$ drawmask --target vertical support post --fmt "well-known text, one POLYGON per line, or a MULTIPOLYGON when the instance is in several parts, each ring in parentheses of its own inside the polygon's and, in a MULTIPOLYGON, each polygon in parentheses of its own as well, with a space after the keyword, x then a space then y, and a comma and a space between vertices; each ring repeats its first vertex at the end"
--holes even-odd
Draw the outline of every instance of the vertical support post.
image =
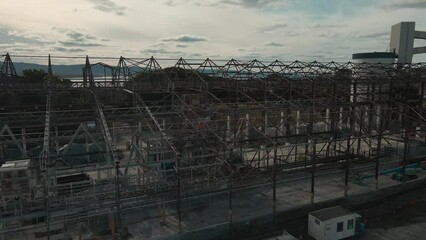
POLYGON ((86 133, 85 138, 85 152, 86 164, 89 164, 90 162, 90 153, 89 155, 90 150, 88 136, 86 133))
MULTIPOLYGON (((388 104, 388 117, 386 123, 385 129, 388 130, 389 130, 390 126, 390 123, 392 119, 392 110, 393 106, 392 101, 391 101, 394 96, 393 95, 393 83, 391 80, 389 87, 388 104)), ((379 91, 381 94, 381 87, 379 87, 379 91)))
POLYGON ((86 88, 87 86, 87 74, 84 67, 83 69, 82 67, 83 77, 83 88, 86 88))
MULTIPOLYGON (((229 208, 228 212, 229 226, 229 239, 232 239, 233 233, 232 227, 233 223, 232 203, 232 194, 233 196, 232 190, 232 186, 233 170, 231 164, 229 167, 230 173, 228 185, 229 193, 229 208)), ((233 149, 231 149, 229 159, 231 159, 233 154, 233 149)))
POLYGON ((264 134, 267 135, 268 127, 268 115, 266 111, 264 111, 264 134))
POLYGON ((244 140, 248 140, 249 138, 249 131, 250 133, 249 128, 249 122, 250 122, 249 118, 249 114, 247 112, 246 117, 246 123, 245 121, 246 128, 244 132, 245 132, 244 140))
POLYGON ((48 73, 47 88, 49 92, 51 90, 51 86, 53 78, 53 75, 51 61, 51 57, 49 53, 48 58, 48 73))
POLYGON ((273 165, 274 163, 273 170, 273 187, 272 185, 273 191, 273 220, 275 225, 276 223, 276 203, 276 189, 277 171, 277 147, 275 146, 274 150, 274 154, 273 165))
POLYGON ((118 239, 116 237, 116 228, 114 216, 111 213, 109 216, 110 224, 112 239, 114 240, 118 239))
POLYGON ((137 187, 138 191, 140 190, 141 182, 141 168, 139 165, 137 168, 137 187))
MULTIPOLYGON (((332 131, 336 132, 337 128, 336 119, 336 115, 337 115, 335 111, 333 111, 331 115, 331 125, 330 127, 332 131)), ((336 99, 337 101, 336 96, 337 86, 336 81, 333 81, 333 106, 336 106, 336 99)))
POLYGON ((315 179, 316 161, 316 141, 315 139, 312 143, 312 158, 311 175, 311 202, 312 206, 314 204, 315 188, 315 179))
POLYGON ((43 192, 44 206, 46 213, 45 219, 46 227, 47 240, 50 240, 50 211, 49 200, 48 183, 49 179, 48 175, 48 171, 45 169, 42 170, 43 182, 43 192))
POLYGON ((26 137, 26 133, 25 128, 23 128, 21 129, 22 139, 22 143, 24 152, 27 153, 27 146, 26 137))
POLYGON ((120 163, 117 159, 115 162, 115 174, 116 202, 116 214, 117 230, 116 239, 119 240, 121 239, 121 194, 120 175, 120 163))
MULTIPOLYGON (((406 175, 406 167, 408 159, 409 148, 408 139, 408 132, 406 127, 404 130, 404 152, 402 164, 402 173, 405 178, 406 175)), ((404 180, 405 182, 405 179, 404 180)))
POLYGON ((116 137, 117 139, 116 134, 115 121, 112 121, 112 142, 115 147, 116 145, 116 137))
POLYGON ((269 159, 271 150, 272 149, 268 148, 266 150, 266 167, 269 168, 269 163, 270 157, 269 159))
MULTIPOLYGON (((140 159, 142 158, 140 148, 141 150, 141 142, 142 130, 141 121, 138 121, 138 128, 136 136, 136 147, 138 150, 136 154, 137 158, 140 159)), ((150 156, 146 155, 146 159, 147 158, 150 156)), ((139 166, 138 169, 140 168, 139 166)))
POLYGON ((358 134, 357 139, 357 144, 356 155, 359 157, 361 153, 361 142, 362 130, 364 126, 365 121, 364 117, 368 116, 367 115, 364 111, 364 109, 362 106, 358 108, 360 118, 358 122, 358 129, 357 131, 355 130, 358 134))
POLYGON ((260 168, 261 158, 260 156, 262 151, 262 146, 259 146, 259 148, 256 153, 257 155, 257 167, 260 168))
POLYGON ((411 132, 411 127, 409 118, 407 115, 409 114, 408 107, 408 103, 410 92, 410 83, 408 82, 406 83, 405 96, 404 116, 403 120, 404 132, 404 150, 403 163, 403 167, 402 171, 404 178, 406 174, 406 166, 408 161, 409 147, 409 142, 408 144, 409 137, 408 139, 409 129, 411 132))
POLYGON ((349 136, 348 135, 347 144, 346 158, 345 163, 345 174, 344 185, 345 183, 344 192, 344 197, 347 197, 348 195, 348 185, 349 169, 349 165, 350 151, 350 147, 351 137, 349 136))
POLYGON ((231 122, 229 114, 227 117, 227 123, 226 136, 226 140, 229 141, 230 141, 231 131, 231 122))
POLYGON ((343 107, 340 107, 339 111, 339 115, 338 128, 340 130, 342 130, 343 122, 343 107))
POLYGON ((290 118, 291 114, 291 110, 290 106, 287 110, 286 125, 286 134, 291 134, 290 118))
POLYGON ((4 159, 4 154, 2 141, 0 141, 0 158, 4 159))
POLYGON ((356 129, 355 122, 355 120, 358 116, 360 120, 358 122, 358 127, 360 127, 360 122, 362 122, 362 118, 359 115, 360 112, 358 106, 357 107, 358 102, 357 83, 356 79, 353 84, 353 107, 350 107, 349 114, 348 113, 349 122, 351 133, 356 129))
POLYGON ((330 124, 331 126, 330 117, 330 110, 328 107, 326 110, 326 122, 325 120, 326 124, 326 131, 330 131, 331 128, 330 124))
POLYGON ((55 126, 55 146, 56 154, 59 155, 59 133, 58 128, 59 127, 55 126))
POLYGON ((381 156, 381 143, 382 139, 383 121, 383 116, 384 112, 382 109, 381 112, 379 116, 379 127, 378 131, 377 148, 377 155, 375 159, 375 173, 376 189, 378 189, 379 179, 378 180, 379 174, 379 168, 381 156))
POLYGON ((175 109, 175 83, 173 82, 171 87, 172 93, 172 111, 176 110, 175 109))
POLYGON ((300 125, 300 112, 298 109, 296 112, 296 134, 299 134, 300 130, 299 131, 300 125))
MULTIPOLYGON (((309 147, 310 141, 309 139, 305 145, 305 151, 304 155, 305 153, 304 160, 304 164, 306 170, 307 164, 307 159, 309 155, 309 147)), ((297 154, 297 150, 296 153, 297 154)), ((297 155, 295 156, 297 157, 297 155)))
POLYGON ((263 123, 261 129, 262 133, 265 134, 266 132, 266 114, 264 109, 261 114, 262 116, 263 123))
POLYGON ((377 116, 376 121, 376 128, 379 129, 383 118, 384 118, 384 113, 383 109, 381 105, 378 105, 376 111, 377 116))
MULTIPOLYGON (((420 95, 419 104, 420 102, 420 108, 423 109, 424 109, 424 101, 425 91, 425 81, 423 80, 421 84, 420 95)), ((421 124, 423 121, 419 115, 419 119, 418 121, 420 124, 420 133, 423 133, 425 137, 424 141, 426 142, 426 130, 424 126, 424 122, 423 124, 421 124)), ((424 117, 424 110, 423 111, 423 112, 419 114, 423 114, 424 117)))
POLYGON ((177 156, 177 185, 178 183, 177 191, 178 199, 177 204, 178 222, 178 229, 179 235, 182 231, 181 224, 181 171, 180 167, 181 161, 181 156, 180 152, 177 156))
POLYGON ((315 81, 312 81, 311 86, 311 91, 312 105, 309 118, 309 126, 307 131, 309 135, 312 135, 314 131, 315 113, 315 81))
POLYGON ((369 110, 369 119, 368 117, 369 123, 368 121, 370 131, 374 129, 373 127, 374 125, 374 117, 376 109, 376 102, 375 87, 376 86, 374 82, 371 87, 370 101, 369 110))

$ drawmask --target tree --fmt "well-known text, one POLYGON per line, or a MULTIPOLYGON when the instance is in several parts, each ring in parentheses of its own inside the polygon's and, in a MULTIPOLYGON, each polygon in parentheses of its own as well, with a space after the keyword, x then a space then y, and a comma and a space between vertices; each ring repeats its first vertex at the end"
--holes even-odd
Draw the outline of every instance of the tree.
POLYGON ((25 79, 29 82, 40 83, 44 82, 44 80, 47 75, 47 74, 44 70, 40 69, 39 70, 35 69, 26 69, 22 71, 25 79))
MULTIPOLYGON (((25 69, 24 71, 23 69, 23 74, 26 81, 33 83, 43 83, 48 81, 48 73, 41 69, 37 70, 38 69, 25 69)), ((72 82, 68 79, 62 79, 55 75, 53 75, 52 78, 52 84, 57 84, 70 86, 72 82)))

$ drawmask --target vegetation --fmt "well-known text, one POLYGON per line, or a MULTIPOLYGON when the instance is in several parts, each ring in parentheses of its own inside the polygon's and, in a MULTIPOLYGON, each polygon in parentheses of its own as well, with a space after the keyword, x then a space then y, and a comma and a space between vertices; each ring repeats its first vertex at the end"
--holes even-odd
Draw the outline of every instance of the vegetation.
MULTIPOLYGON (((24 79, 29 82, 34 83, 42 83, 47 82, 49 77, 47 72, 41 69, 37 70, 38 69, 27 69, 23 70, 24 79)), ((51 84, 56 85, 56 84, 70 86, 72 82, 68 79, 62 79, 55 75, 53 75, 51 84)))
POLYGON ((193 70, 184 69, 179 67, 168 67, 161 70, 157 70, 147 71, 141 72, 135 75, 133 78, 134 81, 156 81, 159 79, 163 79, 167 77, 171 78, 175 80, 182 79, 186 79, 189 77, 195 77, 196 75, 193 70))

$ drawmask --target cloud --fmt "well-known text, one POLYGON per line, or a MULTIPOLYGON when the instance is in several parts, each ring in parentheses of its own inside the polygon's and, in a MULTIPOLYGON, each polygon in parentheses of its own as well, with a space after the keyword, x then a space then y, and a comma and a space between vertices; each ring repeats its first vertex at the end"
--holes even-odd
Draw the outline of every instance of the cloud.
POLYGON ((155 48, 148 49, 150 48, 139 51, 142 54, 150 54, 167 55, 178 55, 176 54, 182 55, 183 53, 184 52, 178 51, 170 51, 165 49, 155 48))
POLYGON ((52 30, 54 30, 60 33, 62 33, 66 35, 70 40, 78 41, 95 40, 98 38, 89 34, 86 34, 82 32, 78 32, 80 31, 64 28, 52 27, 52 30))
MULTIPOLYGON (((39 8, 39 1, 28 1, 25 8, 11 2, 3 4, 0 11, 3 15, 0 44, 3 52, 15 48, 19 51, 23 49, 39 49, 32 54, 44 54, 56 47, 66 49, 84 49, 92 55, 103 56, 119 55, 121 49, 131 50, 122 56, 132 57, 143 55, 138 51, 147 49, 144 54, 152 53, 176 56, 178 50, 184 52, 181 56, 188 56, 192 53, 202 54, 206 57, 214 54, 219 55, 218 59, 225 59, 242 56, 255 56, 250 54, 255 53, 262 59, 270 59, 275 55, 281 56, 280 60, 293 60, 303 54, 324 55, 330 59, 342 58, 349 61, 353 52, 385 50, 388 44, 383 41, 388 40, 390 34, 381 31, 390 31, 391 25, 404 20, 415 20, 419 30, 426 27, 426 22, 420 1, 408 0, 361 0, 353 1, 331 0, 301 0, 264 1, 256 0, 174 0, 170 2, 174 7, 163 4, 169 0, 151 1, 121 1, 117 0, 101 1, 82 0, 84 4, 74 5, 64 4, 59 1, 50 1, 51 8, 39 8), (113 7, 103 11, 93 8, 97 5, 107 5, 112 2, 125 8, 122 12, 126 15, 118 18, 113 7), (201 37, 203 41, 185 38, 178 34, 201 37), (141 12, 145 19, 158 19, 157 24, 147 21, 141 21, 141 12), (385 8, 385 4, 402 10, 393 11, 385 8), (100 21, 88 21, 88 18, 102 20, 104 28, 99 27, 100 21), (26 16, 19 21, 13 20, 15 15, 26 16), (324 53, 316 54, 311 50, 324 49, 324 53), (51 41, 53 44, 36 43, 36 41, 51 41), (166 46, 152 46, 161 42, 166 46), (77 6, 78 12, 71 12, 77 6), (286 45, 281 47, 273 43, 286 45), (92 40, 91 35, 98 38, 92 40), (85 40, 80 42, 74 39, 85 40)), ((416 61, 425 61, 426 55, 418 54, 416 61)))
POLYGON ((196 53, 192 53, 188 55, 191 57, 198 57, 196 58, 200 57, 204 57, 205 55, 206 54, 196 53))
POLYGON ((390 36, 390 32, 388 31, 384 31, 382 32, 378 32, 363 34, 357 36, 360 38, 373 38, 388 37, 390 36))
POLYGON ((263 33, 270 32, 274 32, 278 30, 281 30, 288 27, 289 26, 285 23, 277 23, 279 24, 275 24, 259 28, 258 31, 263 33))
POLYGON ((14 48, 9 49, 12 50, 14 52, 35 52, 39 50, 40 49, 35 48, 23 47, 25 48, 16 47, 14 48))
POLYGON ((263 48, 250 47, 248 48, 239 48, 238 51, 243 52, 254 52, 261 51, 265 51, 265 49, 263 48))
MULTIPOLYGON (((66 49, 62 47, 101 47, 105 46, 105 45, 95 41, 93 41, 98 39, 97 37, 75 30, 63 28, 59 28, 53 27, 52 29, 66 36, 66 39, 62 39, 56 42, 63 46, 61 47, 57 47, 56 51, 62 51, 77 52, 77 49, 70 49, 68 48, 66 49)), ((109 40, 108 39, 102 39, 101 42, 105 42, 109 40)))
POLYGON ((289 7, 290 5, 290 1, 286 0, 222 0, 221 3, 240 6, 248 8, 258 8, 256 9, 265 8, 282 8, 289 7))
POLYGON ((284 44, 273 42, 267 42, 263 45, 273 47, 281 47, 286 46, 284 44))
POLYGON ((61 45, 69 47, 98 47, 105 46, 105 45, 98 43, 91 43, 83 42, 67 41, 58 41, 61 45))
POLYGON ((53 51, 64 52, 68 52, 72 53, 79 52, 83 52, 86 50, 79 48, 71 48, 57 47, 53 47, 52 49, 53 51))
POLYGON ((182 34, 177 36, 164 38, 160 39, 161 41, 166 42, 177 42, 188 43, 195 42, 208 41, 208 39, 204 37, 199 36, 189 35, 182 34))
POLYGON ((51 29, 56 31, 60 33, 65 33, 70 30, 67 30, 69 29, 59 27, 53 26, 51 29))
POLYGON ((66 34, 69 38, 70 38, 77 41, 84 41, 84 34, 81 33, 76 31, 71 31, 66 34))
POLYGON ((401 9, 425 9, 426 7, 426 1, 422 0, 414 0, 409 1, 400 1, 385 5, 385 8, 394 10, 401 9))
POLYGON ((175 6, 178 4, 173 0, 167 0, 165 3, 166 5, 171 6, 175 6))
POLYGON ((127 8, 128 7, 118 5, 114 2, 110 0, 86 0, 89 2, 93 4, 95 9, 96 9, 103 12, 110 13, 112 12, 119 16, 124 16, 125 14, 126 16, 125 11, 127 8))
POLYGON ((54 44, 54 41, 52 41, 46 36, 41 37, 38 33, 31 30, 18 30, 9 28, 4 26, 0 28, 0 47, 3 53, 8 52, 12 54, 29 54, 40 53, 44 51, 47 46, 54 44))
POLYGON ((6 28, 2 27, 4 28, 0 28, 0 42, 3 43, 17 44, 21 43, 25 44, 38 45, 42 46, 43 45, 51 44, 53 42, 41 37, 36 33, 31 32, 27 31, 20 31, 13 29, 6 28))
POLYGON ((297 55, 295 56, 299 58, 296 60, 309 61, 319 61, 317 60, 321 61, 321 60, 326 58, 328 56, 322 55, 324 54, 320 54, 312 55, 303 54, 301 55, 297 55))
POLYGON ((324 24, 314 23, 311 28, 316 29, 330 29, 341 28, 345 28, 349 26, 346 24, 324 24))
POLYGON ((85 38, 91 40, 96 40, 97 38, 97 37, 87 34, 86 33, 85 38))
POLYGON ((189 4, 197 6, 206 7, 215 7, 234 6, 247 8, 264 9, 266 8, 271 9, 278 9, 287 8, 293 5, 297 1, 291 0, 166 0, 164 3, 168 6, 173 7, 181 5, 189 4))

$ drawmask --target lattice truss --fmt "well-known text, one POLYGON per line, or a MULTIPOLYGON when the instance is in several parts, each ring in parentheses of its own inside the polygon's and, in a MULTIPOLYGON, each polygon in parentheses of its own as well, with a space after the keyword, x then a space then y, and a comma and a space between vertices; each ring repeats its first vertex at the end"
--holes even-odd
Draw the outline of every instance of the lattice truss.
MULTIPOLYGON (((258 61, 181 59, 176 60, 151 58, 139 59, 120 57, 116 66, 102 62, 92 64, 87 56, 82 73, 75 73, 82 79, 65 86, 56 83, 34 85, 17 75, 10 56, 6 55, 1 69, 0 122, 1 160, 31 159, 30 171, 21 177, 27 181, 22 188, 2 183, 1 214, 12 221, 37 209, 53 223, 72 220, 83 216, 94 216, 114 205, 117 211, 142 207, 150 199, 173 199, 179 202, 183 197, 210 191, 218 191, 231 184, 235 187, 273 181, 291 172, 313 172, 325 169, 347 167, 346 184, 349 177, 350 167, 359 164, 375 164, 377 173, 386 147, 391 148, 396 142, 407 143, 409 139, 425 142, 425 100, 426 64, 400 65, 274 61, 270 63, 258 61), (72 176, 83 179, 77 183, 69 184, 72 176), (94 68, 103 68, 104 74, 95 74, 94 68), (22 207, 16 210, 16 196, 22 207)), ((407 164, 411 158, 404 152, 402 164, 407 164)), ((5 227, 2 231, 11 231, 5 227)))

